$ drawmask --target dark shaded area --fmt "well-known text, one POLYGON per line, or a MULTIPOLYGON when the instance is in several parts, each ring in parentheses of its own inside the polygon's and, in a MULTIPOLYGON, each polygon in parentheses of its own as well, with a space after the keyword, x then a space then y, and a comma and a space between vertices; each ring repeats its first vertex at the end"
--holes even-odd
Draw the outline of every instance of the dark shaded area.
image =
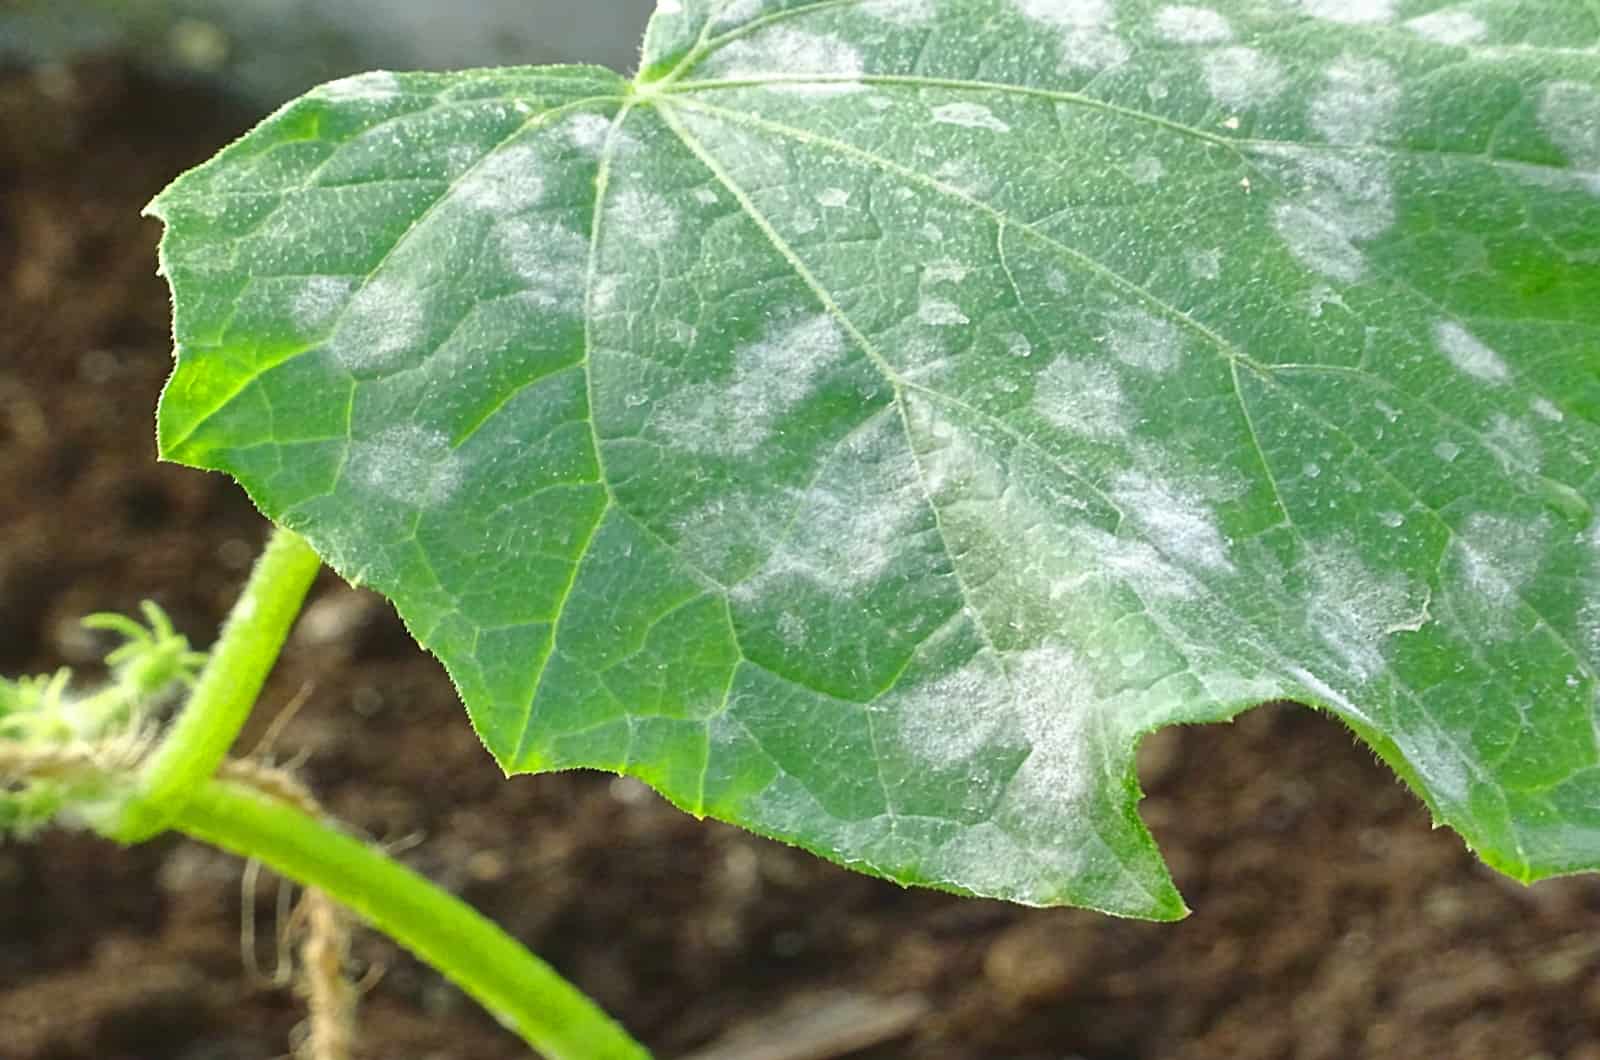
MULTIPOLYGON (((1169 734, 1146 750, 1147 814, 1197 915, 1179 926, 1141 925, 1074 911, 1033 911, 903 889, 843 872, 798 852, 677 813, 634 784, 582 773, 505 781, 476 741, 440 669, 416 650, 385 605, 326 580, 266 698, 253 732, 309 681, 312 698, 274 745, 280 759, 305 756, 305 775, 333 811, 475 903, 592 992, 668 1058, 828 989, 884 997, 919 991, 933 1003, 912 1037, 858 1056, 970 1060, 1419 1057, 1600 1059, 1600 880, 1564 880, 1525 890, 1482 869, 1451 833, 1430 831, 1423 807, 1337 725, 1296 708, 1263 708, 1234 726, 1169 734)), ((156 599, 202 643, 225 611, 265 529, 241 492, 224 479, 153 463, 152 408, 168 366, 167 293, 153 273, 157 226, 136 212, 163 183, 244 129, 249 119, 192 90, 143 81, 112 63, 0 80, 0 666, 9 672, 92 665, 101 645, 74 625, 81 614, 156 599)), ((87 836, 51 833, 34 845, 0 845, 0 1056, 7 1060, 260 1060, 284 1054, 302 1010, 290 991, 253 984, 240 965, 240 863, 175 839, 123 852, 87 836)), ((526 1054, 474 1006, 378 937, 361 935, 358 957, 386 970, 363 1007, 364 1056, 488 1060, 526 1054)), ((271 964, 274 888, 255 897, 262 963, 271 964)))

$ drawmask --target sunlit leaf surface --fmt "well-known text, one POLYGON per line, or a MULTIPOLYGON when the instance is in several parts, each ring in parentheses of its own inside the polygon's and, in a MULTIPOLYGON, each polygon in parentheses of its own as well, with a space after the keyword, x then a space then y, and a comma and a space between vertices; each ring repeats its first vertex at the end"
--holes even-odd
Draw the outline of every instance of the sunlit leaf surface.
POLYGON ((635 82, 593 67, 364 75, 314 90, 159 197, 180 359, 159 416, 166 457, 235 474, 270 518, 301 531, 344 576, 382 591, 450 671, 489 750, 512 772, 593 766, 640 775, 677 802, 898 881, 1166 919, 1184 908, 1138 815, 1133 753, 1142 735, 1170 723, 1216 720, 1280 696, 1324 707, 1355 729, 1490 863, 1521 879, 1600 866, 1600 13, 1570 0, 1222 0, 1202 7, 1123 0, 681 0, 660 5, 635 82))

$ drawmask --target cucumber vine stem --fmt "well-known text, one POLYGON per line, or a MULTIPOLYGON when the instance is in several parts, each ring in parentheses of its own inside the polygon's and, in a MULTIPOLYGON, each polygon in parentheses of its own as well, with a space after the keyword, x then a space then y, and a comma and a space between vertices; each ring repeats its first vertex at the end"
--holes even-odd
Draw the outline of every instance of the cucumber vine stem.
MULTIPOLYGON (((529 1045, 555 1060, 647 1060, 649 1053, 587 997, 500 928, 459 899, 314 814, 239 781, 217 778, 299 613, 322 562, 306 542, 288 529, 275 528, 177 720, 141 769, 110 819, 94 822, 99 832, 122 843, 138 843, 170 828, 270 866, 285 877, 321 891, 399 942, 463 989, 529 1045)), ((78 752, 59 763, 68 773, 97 778, 105 773, 92 754, 78 752)))
POLYGON ((320 558, 298 534, 276 527, 242 592, 231 611, 183 710, 141 771, 137 792, 106 833, 124 844, 145 841, 166 828, 199 786, 214 776, 245 723, 301 609, 306 595, 321 566, 320 558))
POLYGON ((196 786, 171 822, 174 829, 242 856, 256 858, 283 875, 323 891, 443 973, 528 1044, 555 1060, 645 1060, 649 1054, 589 999, 490 920, 385 854, 284 802, 234 782, 209 779, 196 786))

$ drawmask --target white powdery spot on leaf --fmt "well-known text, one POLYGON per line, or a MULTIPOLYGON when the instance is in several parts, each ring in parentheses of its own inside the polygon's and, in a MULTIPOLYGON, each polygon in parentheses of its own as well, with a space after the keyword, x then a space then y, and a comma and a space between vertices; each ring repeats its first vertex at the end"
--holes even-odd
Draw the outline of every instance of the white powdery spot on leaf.
POLYGON ((1394 0, 1300 0, 1301 9, 1311 17, 1347 24, 1378 24, 1392 21, 1395 16, 1394 0))
POLYGON ((1019 726, 1032 751, 1014 777, 1008 794, 1030 807, 1050 805, 1053 815, 1071 812, 1089 797, 1103 777, 1094 765, 1099 751, 1094 744, 1094 676, 1069 648, 1059 643, 1052 642, 1006 657, 1005 661, 1014 693, 1014 704, 1019 726))
POLYGON ((1113 13, 1110 0, 1015 0, 1016 7, 1027 18, 1047 25, 1061 27, 1098 27, 1107 24, 1111 19, 1113 13))
POLYGON ((1573 165, 1589 172, 1589 188, 1596 194, 1600 194, 1600 89, 1574 81, 1557 81, 1546 85, 1540 99, 1538 118, 1541 128, 1552 143, 1561 148, 1573 165))
POLYGON ((566 139, 576 148, 593 156, 601 155, 612 129, 612 121, 600 114, 584 112, 573 115, 562 124, 561 129, 566 139))
POLYGON ((1252 47, 1235 46, 1217 50, 1206 55, 1203 61, 1209 93, 1216 101, 1231 110, 1246 110, 1271 103, 1284 89, 1287 82, 1280 63, 1252 47))
POLYGON ((1102 70, 1121 65, 1129 59, 1131 53, 1127 43, 1109 28, 1114 14, 1109 0, 1014 0, 1017 9, 1027 18, 1058 32, 1061 44, 1061 69, 1066 70, 1102 70))
POLYGON ((896 560, 920 547, 914 537, 919 525, 931 518, 915 465, 895 417, 883 415, 874 425, 857 433, 841 446, 836 460, 844 472, 828 475, 796 496, 794 534, 773 552, 757 575, 732 590, 735 600, 759 600, 780 587, 782 578, 799 577, 839 599, 856 599, 871 589, 896 560))
POLYGON ((512 219, 497 226, 499 242, 507 265, 524 283, 527 297, 536 305, 552 311, 575 315, 582 313, 589 246, 588 238, 563 226, 541 219, 512 219))
POLYGON ((1005 724, 1011 708, 1007 676, 991 656, 979 654, 957 668, 912 687, 898 687, 882 701, 896 719, 899 737, 907 750, 937 769, 962 763, 991 743, 1005 724))
POLYGON ((1310 109, 1311 125, 1331 143, 1346 145, 1370 143, 1382 139, 1390 132, 1401 95, 1398 79, 1392 67, 1378 60, 1343 55, 1326 70, 1323 89, 1313 98, 1310 109))
POLYGON ((1365 272, 1365 256, 1352 242, 1347 231, 1335 220, 1299 204, 1281 202, 1273 210, 1274 228, 1293 256, 1303 264, 1321 274, 1346 283, 1357 282, 1365 272))
POLYGON ((1357 244, 1381 236, 1394 222, 1393 187, 1386 166, 1379 159, 1317 155, 1290 148, 1262 153, 1288 160, 1284 181, 1297 186, 1295 199, 1275 205, 1272 218, 1276 230, 1295 259, 1325 277, 1345 283, 1354 283, 1366 273, 1366 259, 1357 244))
POLYGON ((316 89, 314 93, 325 99, 340 102, 384 102, 398 97, 401 93, 400 81, 395 74, 387 71, 373 71, 329 82, 316 89))
POLYGON ((457 201, 498 216, 520 212, 537 204, 545 192, 540 153, 531 145, 515 145, 497 150, 487 156, 457 182, 452 195, 457 201))
POLYGON ((934 0, 868 0, 859 8, 865 15, 903 27, 914 27, 924 25, 931 21, 935 14, 934 0))
POLYGON ((1154 156, 1146 155, 1136 159, 1131 168, 1131 174, 1135 183, 1141 186, 1151 186, 1160 182, 1165 173, 1165 168, 1160 159, 1154 156))
MULTIPOLYGON (((1590 558, 1585 585, 1584 598, 1578 615, 1580 644, 1586 652, 1590 669, 1600 670, 1600 522, 1591 527, 1583 539, 1589 551, 1590 558)), ((1597 687, 1597 708, 1600 708, 1600 687, 1597 687)))
POLYGON ((1561 409, 1548 399, 1543 397, 1534 399, 1530 404, 1531 411, 1542 418, 1552 422, 1564 422, 1565 416, 1561 409))
POLYGON ((1483 443, 1508 475, 1526 472, 1538 472, 1542 461, 1543 447, 1536 432, 1526 422, 1515 419, 1504 413, 1496 413, 1491 419, 1482 436, 1483 443))
POLYGON ((1073 360, 1063 356, 1055 359, 1037 380, 1033 403, 1034 409, 1049 422, 1069 433, 1098 440, 1120 438, 1128 433, 1131 414, 1117 373, 1107 365, 1073 360))
POLYGON ((1232 572, 1234 566, 1228 555, 1228 543, 1209 504, 1198 494, 1141 471, 1126 471, 1117 476, 1110 491, 1111 498, 1144 537, 1162 553, 1182 566, 1232 572))
POLYGON ((931 111, 934 120, 939 123, 955 125, 970 128, 984 129, 1000 133, 1010 132, 1010 126, 996 117, 986 105, 969 102, 953 102, 936 106, 931 111))
POLYGON ((1176 368, 1182 357, 1182 343, 1178 327, 1174 322, 1142 310, 1121 310, 1111 315, 1109 343, 1113 354, 1125 364, 1151 372, 1164 373, 1176 368))
POLYGON ((294 298, 291 307, 291 314, 296 328, 303 333, 316 333, 331 323, 350 296, 355 287, 353 278, 332 276, 315 276, 306 279, 294 298))
POLYGON ((758 449, 774 432, 778 420, 811 395, 821 376, 840 361, 848 348, 847 336, 830 315, 817 314, 777 324, 763 338, 742 345, 735 351, 733 375, 730 383, 694 385, 663 401, 660 424, 676 445, 691 451, 743 455, 758 449))
POLYGON ((917 316, 919 320, 926 325, 937 327, 959 326, 969 324, 971 319, 953 302, 947 299, 924 296, 919 303, 917 316))
POLYGON ((460 463, 445 434, 415 425, 400 425, 383 431, 371 438, 353 442, 344 475, 361 489, 406 506, 427 509, 446 503, 459 486, 463 475, 460 463))
POLYGON ((1452 540, 1451 570, 1460 593, 1451 593, 1452 608, 1475 617, 1478 628, 1489 636, 1508 637, 1513 629, 1511 620, 1520 603, 1520 594, 1539 568, 1552 527, 1549 516, 1541 515, 1531 520, 1487 513, 1476 513, 1467 519, 1452 540))
POLYGON ((1197 278, 1214 281, 1220 277, 1221 267, 1221 248, 1211 248, 1203 250, 1194 249, 1184 252, 1185 263, 1190 273, 1197 278))
POLYGON ((924 267, 922 275, 925 283, 948 283, 959 284, 971 273, 969 267, 950 258, 945 258, 930 262, 924 267))
POLYGON ((1305 561, 1312 577, 1305 609, 1309 631, 1326 645, 1356 683, 1365 683, 1385 667, 1384 648, 1389 638, 1397 633, 1418 631, 1429 619, 1429 589, 1399 572, 1380 574, 1372 570, 1353 549, 1340 543, 1313 547, 1305 561))
POLYGON ((815 198, 818 204, 826 208, 842 208, 848 205, 850 198, 850 193, 842 188, 830 187, 816 194, 815 198))
POLYGON ((328 344, 328 350, 353 374, 380 373, 396 368, 410 355, 416 353, 426 331, 425 299, 423 293, 410 286, 380 275, 371 280, 352 296, 328 344))
POLYGON ((715 29, 737 26, 748 22, 762 14, 764 0, 729 0, 711 22, 709 28, 715 29))
MULTIPOLYGON (((936 180, 963 195, 976 199, 985 199, 994 188, 995 181, 992 175, 973 159, 952 158, 941 163, 932 175, 936 180)), ((936 226, 931 226, 931 232, 936 234, 935 241, 942 240, 942 234, 936 226)))
POLYGON ((1185 44, 1205 44, 1222 42, 1232 39, 1233 34, 1230 25, 1224 17, 1212 9, 1189 5, 1168 5, 1157 12, 1155 23, 1157 34, 1167 41, 1185 44))
POLYGON ((835 35, 809 32, 779 23, 751 37, 736 40, 720 49, 705 65, 707 71, 723 78, 761 80, 778 75, 791 76, 815 75, 830 78, 828 83, 774 84, 774 89, 801 94, 827 95, 858 91, 864 87, 857 79, 865 72, 863 54, 850 43, 835 35))
POLYGON ((631 184, 617 192, 606 205, 607 223, 628 237, 647 247, 660 247, 670 242, 679 232, 679 220, 677 212, 662 196, 631 184))
POLYGON ((1485 35, 1487 28, 1481 20, 1470 12, 1459 10, 1443 10, 1410 19, 1404 24, 1407 28, 1425 39, 1442 44, 1459 46, 1477 41, 1485 35))
POLYGON ((1433 327, 1433 337, 1436 345, 1458 370, 1486 382, 1499 384, 1508 381, 1511 373, 1505 361, 1492 349, 1455 321, 1440 321, 1433 327))

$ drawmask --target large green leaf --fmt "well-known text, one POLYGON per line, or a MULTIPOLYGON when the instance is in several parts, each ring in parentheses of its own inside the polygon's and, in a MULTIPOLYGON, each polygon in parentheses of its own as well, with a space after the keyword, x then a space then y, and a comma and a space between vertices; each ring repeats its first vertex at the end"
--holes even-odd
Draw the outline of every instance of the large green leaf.
POLYGON ((1523 880, 1600 866, 1600 7, 1570 0, 1219 0, 1205 7, 1126 0, 681 0, 660 5, 634 82, 592 67, 361 76, 314 90, 161 195, 164 268, 174 287, 178 365, 159 414, 166 457, 235 474, 270 518, 302 532, 346 578, 381 589, 453 675, 481 737, 507 771, 599 766, 642 776, 676 802, 904 882, 1165 919, 1184 910, 1136 810, 1135 744, 1162 724, 1216 720, 1280 696, 1318 705, 1345 720, 1493 865, 1523 880))

